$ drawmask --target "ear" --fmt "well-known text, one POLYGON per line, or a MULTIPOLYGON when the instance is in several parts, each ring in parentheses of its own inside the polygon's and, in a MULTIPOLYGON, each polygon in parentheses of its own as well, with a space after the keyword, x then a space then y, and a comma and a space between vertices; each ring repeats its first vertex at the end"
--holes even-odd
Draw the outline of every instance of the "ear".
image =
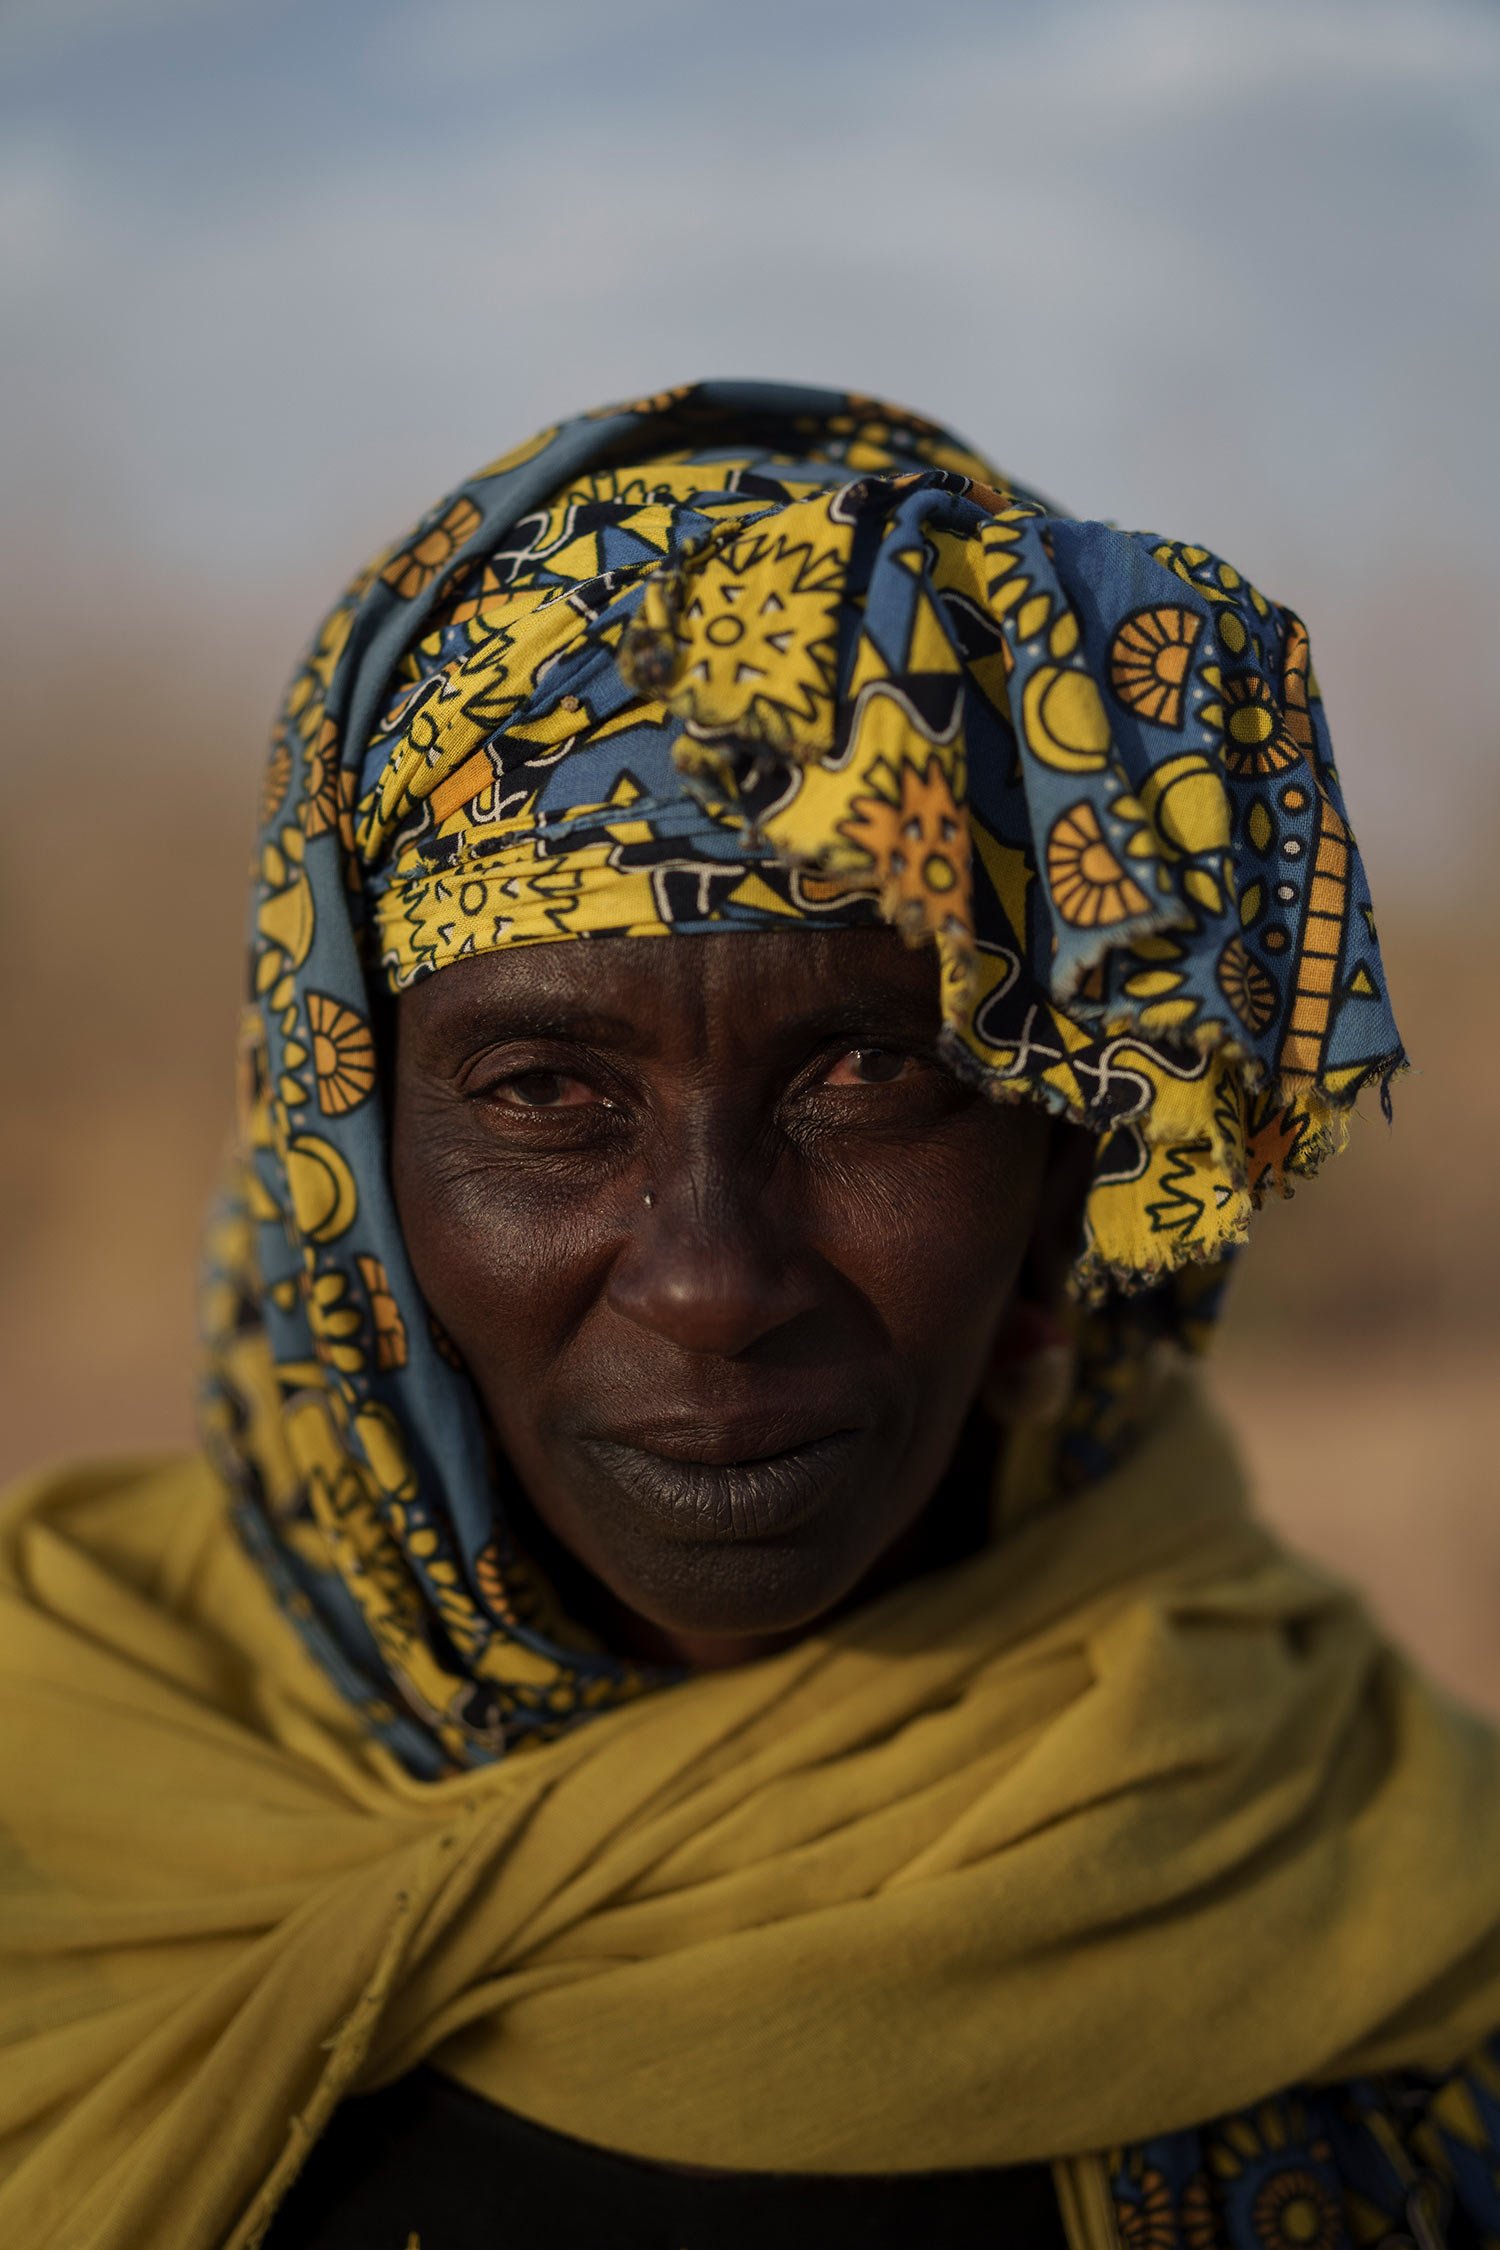
POLYGON ((1017 1285, 995 1333, 980 1400, 992 1419, 1003 1423, 1054 1420, 1066 1405, 1077 1379, 1076 1345, 1065 1312, 1067 1282, 1082 1240, 1083 1212, 1095 1156, 1095 1137, 1076 1127, 1054 1119, 1036 1221, 1017 1285))
POLYGON ((1051 1139, 1035 1223, 1016 1292, 1038 1305, 1059 1314, 1067 1301, 1067 1285, 1083 1244, 1084 1211, 1099 1146, 1095 1135, 1061 1119, 1050 1120, 1051 1139))

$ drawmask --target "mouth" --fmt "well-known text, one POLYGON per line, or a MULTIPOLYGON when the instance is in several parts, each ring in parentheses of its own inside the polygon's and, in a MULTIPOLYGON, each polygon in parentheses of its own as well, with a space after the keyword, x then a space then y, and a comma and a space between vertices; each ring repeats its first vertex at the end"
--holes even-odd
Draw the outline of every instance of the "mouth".
POLYGON ((868 1432, 847 1427, 773 1450, 732 1457, 733 1435, 717 1441, 694 1441, 717 1458, 690 1457, 665 1436, 651 1443, 594 1437, 582 1441, 597 1468, 636 1506, 652 1514, 675 1538, 692 1543, 747 1542, 783 1537, 817 1514, 855 1465, 868 1432))

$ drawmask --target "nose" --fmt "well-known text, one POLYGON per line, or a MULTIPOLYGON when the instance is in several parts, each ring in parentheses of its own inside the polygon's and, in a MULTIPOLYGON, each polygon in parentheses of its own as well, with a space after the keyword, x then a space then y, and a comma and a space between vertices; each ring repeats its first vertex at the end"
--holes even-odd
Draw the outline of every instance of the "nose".
POLYGON ((766 1182, 756 1176, 759 1167, 727 1157, 695 1162, 681 1156, 643 1192, 628 1241, 612 1270, 607 1296, 613 1309, 634 1323, 686 1351, 727 1357, 742 1356, 770 1334, 817 1307, 817 1263, 773 1205, 766 1182))

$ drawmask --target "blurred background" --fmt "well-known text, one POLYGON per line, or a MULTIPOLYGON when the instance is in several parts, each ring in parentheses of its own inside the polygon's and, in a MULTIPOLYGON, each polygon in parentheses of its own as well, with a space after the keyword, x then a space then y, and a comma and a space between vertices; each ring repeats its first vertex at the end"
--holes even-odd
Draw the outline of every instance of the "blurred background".
POLYGON ((80 1452, 180 1446, 191 1436, 195 1238, 227 1126, 244 886, 264 730, 299 644, 342 579, 460 475, 571 409, 709 374, 779 375, 882 392, 947 421, 1075 509, 1210 544, 1306 617, 1377 904, 1397 1013, 1418 1069, 1396 1089, 1396 1127, 1361 1116, 1349 1157, 1262 1222, 1219 1349, 1216 1380, 1253 1454, 1263 1505, 1297 1542, 1346 1571, 1448 1684, 1500 1711, 1500 1041, 1497 1037, 1500 646, 1500 11, 1488 0, 943 0, 704 7, 681 0, 421 0, 10 0, 0 8, 0 638, 4 667, 0 1172, 0 1474, 80 1452))

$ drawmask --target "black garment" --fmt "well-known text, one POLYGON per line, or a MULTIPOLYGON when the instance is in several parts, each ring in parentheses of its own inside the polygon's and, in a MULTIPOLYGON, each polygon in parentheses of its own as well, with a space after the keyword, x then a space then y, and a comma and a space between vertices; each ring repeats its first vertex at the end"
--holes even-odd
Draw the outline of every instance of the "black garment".
POLYGON ((349 2100, 339 2108, 267 2235, 263 2250, 407 2250, 414 2237, 421 2250, 769 2250, 1025 2250, 1067 2250, 1048 2167, 835 2178, 683 2172, 607 2152, 531 2123, 424 2068, 376 2094, 349 2100))

